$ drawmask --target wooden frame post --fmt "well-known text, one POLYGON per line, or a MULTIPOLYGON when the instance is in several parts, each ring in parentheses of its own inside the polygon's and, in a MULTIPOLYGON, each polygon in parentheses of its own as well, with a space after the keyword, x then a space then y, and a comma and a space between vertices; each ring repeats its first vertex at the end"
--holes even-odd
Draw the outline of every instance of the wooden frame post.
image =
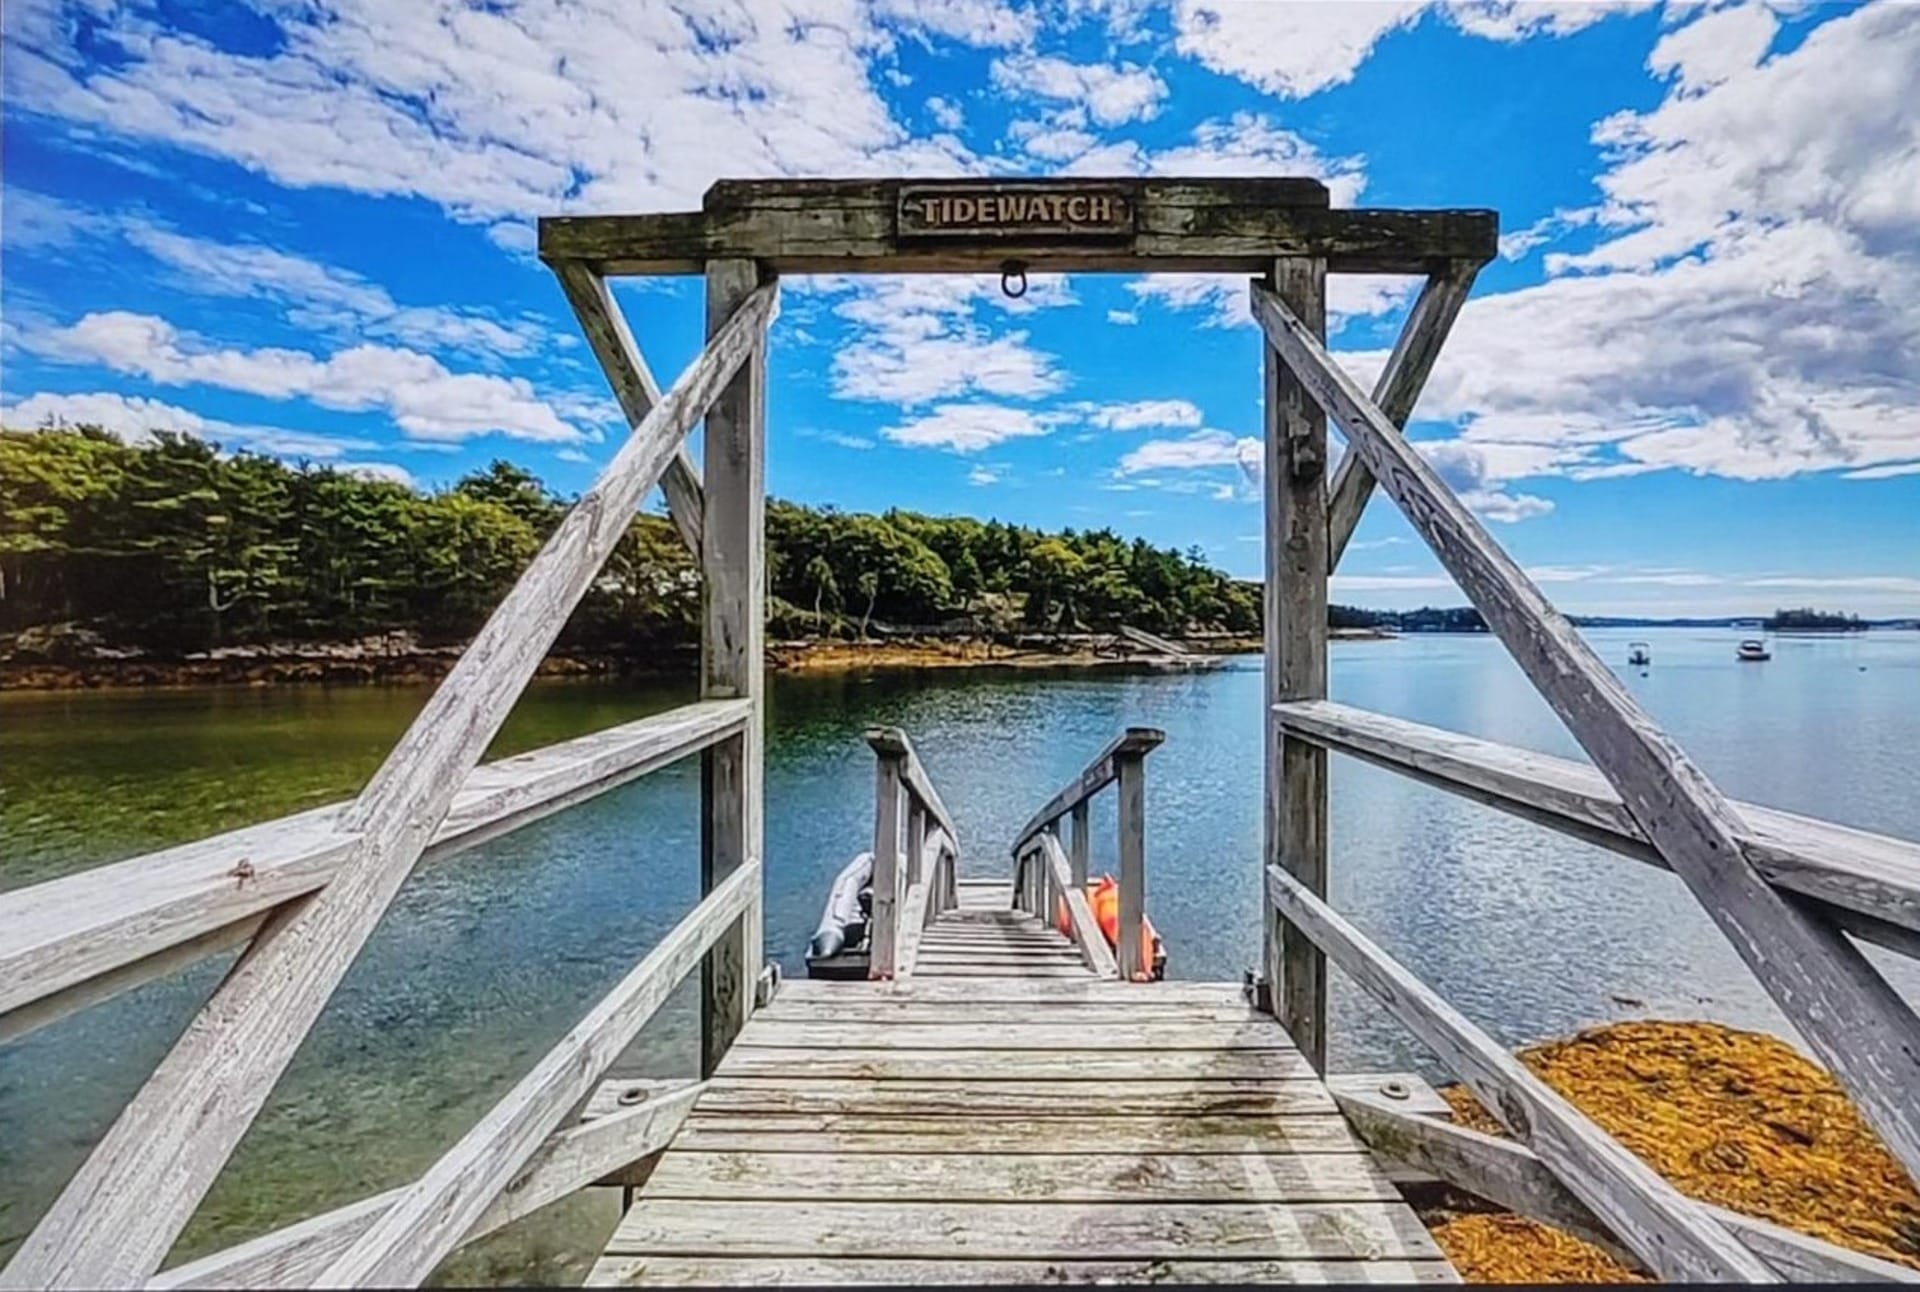
MULTIPOLYGON (((1327 893, 1328 789, 1326 751, 1286 734, 1272 708, 1278 702, 1326 698, 1329 537, 1326 481, 1327 437, 1325 414, 1271 346, 1264 346, 1266 426, 1264 642, 1266 711, 1264 719, 1265 809, 1263 816, 1264 863, 1281 867, 1319 897, 1327 893)), ((1326 974, 1323 954, 1270 909, 1265 915, 1264 972, 1277 1016, 1316 1071, 1326 1071, 1326 974)), ((1281 258, 1272 269, 1273 289, 1319 338, 1326 337, 1325 261, 1311 258, 1281 258)))
MULTIPOLYGON (((702 757, 701 892, 705 897, 740 866, 763 855, 764 639, 764 431, 767 350, 763 338, 707 413, 704 436, 705 498, 702 513, 701 567, 703 572, 701 698, 746 698, 754 708, 741 736, 708 749, 702 757)), ((701 976, 701 1076, 711 1076, 750 1013, 762 954, 762 895, 757 893, 739 923, 718 940, 703 962, 701 976)), ((707 331, 716 332, 760 283, 759 268, 753 260, 715 260, 707 266, 707 331)))
POLYGON ((1088 878, 1090 843, 1090 804, 1083 800, 1074 806, 1070 814, 1069 855, 1071 877, 1074 884, 1084 890, 1088 878))
POLYGON ((1120 976, 1123 981, 1142 981, 1148 976, 1145 925, 1146 895, 1146 863, 1145 752, 1128 749, 1116 754, 1118 841, 1118 935, 1116 953, 1120 976))
POLYGON ((894 975, 897 943, 900 884, 900 816, 903 756, 876 749, 875 805, 869 929, 869 978, 875 980, 891 979, 894 975))

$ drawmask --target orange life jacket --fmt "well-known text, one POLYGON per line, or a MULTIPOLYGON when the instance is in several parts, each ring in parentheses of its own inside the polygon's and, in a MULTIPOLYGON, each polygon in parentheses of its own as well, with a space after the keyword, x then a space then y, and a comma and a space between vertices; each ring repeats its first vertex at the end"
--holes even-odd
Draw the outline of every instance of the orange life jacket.
MULTIPOLYGON (((1117 881, 1110 875, 1103 875, 1099 880, 1087 886, 1087 898, 1094 918, 1110 947, 1117 949, 1119 921, 1117 881)), ((1150 920, 1143 915, 1145 936, 1142 940, 1141 961, 1137 975, 1141 979, 1152 979, 1160 940, 1150 920)), ((1072 937, 1071 921, 1064 900, 1056 905, 1056 926, 1062 934, 1072 937)))

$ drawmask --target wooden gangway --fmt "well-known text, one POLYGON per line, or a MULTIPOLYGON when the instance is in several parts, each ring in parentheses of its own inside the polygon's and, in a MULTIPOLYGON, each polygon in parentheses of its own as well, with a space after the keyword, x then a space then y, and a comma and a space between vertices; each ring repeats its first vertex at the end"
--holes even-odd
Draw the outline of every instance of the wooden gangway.
POLYGON ((1456 1282, 1452 1269, 1279 1024, 1247 1001, 1240 983, 1125 983, 1097 976, 1069 937, 1013 906, 1007 882, 961 883, 958 907, 944 911, 922 934, 909 984, 790 981, 742 1030, 592 1271, 590 1285, 1134 1282, 1456 1282))
POLYGON ((629 1281, 1297 1280, 1451 1277, 1370 1155, 1595 1240, 1657 1276, 1688 1281, 1917 1280, 1911 1271, 1685 1197, 1329 905, 1328 755, 1354 756, 1674 874, 1911 1177, 1920 1178, 1920 1019, 1862 949, 1920 956, 1920 845, 1731 800, 1661 729, 1401 432, 1499 230, 1492 211, 1337 210, 1316 179, 722 181, 696 212, 542 220, 539 241, 631 428, 368 784, 354 798, 0 896, 0 1045, 209 956, 240 949, 216 989, 0 1270, 0 1288, 417 1287, 462 1245, 587 1186, 644 1187, 595 1277, 629 1281), (1035 271, 1247 273, 1266 366, 1261 855, 1188 859, 1188 865, 1246 865, 1265 893, 1247 985, 1153 983, 1144 769, 1162 733, 1130 727, 1042 806, 1014 839, 1005 886, 964 883, 961 832, 904 732, 877 728, 867 982, 785 984, 763 959, 766 349, 783 273, 1024 273, 1035 271), (413 870, 691 757, 700 760, 699 902, 418 1179, 172 1268, 169 1253, 413 870), (1337 705, 1328 696, 1327 582, 1376 490, 1398 507, 1589 758, 1578 764, 1337 705), (528 681, 655 485, 702 571, 699 699, 676 710, 495 762, 480 761, 528 681), (1512 1136, 1489 1138, 1328 1068, 1328 961, 1422 1042, 1512 1136), (1327 351, 1327 277, 1339 273, 1420 274, 1426 281, 1374 389, 1363 390, 1327 351), (707 344, 664 391, 650 372, 607 280, 630 273, 704 274, 707 344), (700 1001, 698 1074, 666 1085, 605 1079, 681 982, 696 975, 700 1001), (1112 944, 1089 902, 1089 800, 1111 788, 1118 800, 1112 944), (1329 471, 1329 420, 1350 449, 1329 471), (683 443, 702 427, 699 468, 683 443))

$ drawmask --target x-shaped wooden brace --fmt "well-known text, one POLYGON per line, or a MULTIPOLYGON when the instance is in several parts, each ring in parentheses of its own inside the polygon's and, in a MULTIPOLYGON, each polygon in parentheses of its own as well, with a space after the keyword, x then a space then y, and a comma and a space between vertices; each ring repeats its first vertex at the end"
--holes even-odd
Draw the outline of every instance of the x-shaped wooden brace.
MULTIPOLYGON (((1741 839, 1745 826, 1735 808, 1663 731, 1402 434, 1394 416, 1336 364, 1323 343, 1272 289, 1255 284, 1252 309, 1272 348, 1311 398, 1348 437, 1348 471, 1376 477, 1612 786, 1642 831, 1686 885, 1816 1054, 1855 1097, 1864 1115, 1911 1177, 1920 1180, 1920 1019, 1833 922, 1789 893, 1777 889, 1751 864, 1741 839)), ((1383 391, 1436 347, 1404 336, 1381 383, 1383 391)), ((1355 487, 1363 504, 1369 481, 1355 487)))

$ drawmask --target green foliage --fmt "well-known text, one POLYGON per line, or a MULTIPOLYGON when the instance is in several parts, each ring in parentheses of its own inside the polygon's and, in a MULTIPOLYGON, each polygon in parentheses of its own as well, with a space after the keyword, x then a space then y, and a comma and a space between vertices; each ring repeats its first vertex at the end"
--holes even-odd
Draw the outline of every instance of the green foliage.
MULTIPOLYGON (((168 433, 131 445, 92 428, 0 432, 0 631, 73 620, 94 625, 121 643, 166 651, 275 639, 338 639, 398 630, 454 641, 475 630, 559 522, 567 505, 526 470, 501 460, 436 493, 314 465, 295 466, 168 433)), ((910 513, 852 514, 773 500, 767 508, 768 592, 777 631, 857 633, 969 621, 1000 627, 1111 629, 1122 622, 1173 633, 1189 629, 1258 632, 1259 589, 1206 566, 1197 549, 1184 555, 1104 530, 1052 533, 991 521, 910 513)), ((697 637, 700 587, 696 567, 670 524, 660 517, 637 516, 566 629, 562 644, 607 650, 697 637)))
POLYGON ((1793 609, 1779 609, 1763 623, 1768 631, 1866 631, 1867 625, 1857 615, 1851 614, 1818 611, 1808 607, 1793 609))

